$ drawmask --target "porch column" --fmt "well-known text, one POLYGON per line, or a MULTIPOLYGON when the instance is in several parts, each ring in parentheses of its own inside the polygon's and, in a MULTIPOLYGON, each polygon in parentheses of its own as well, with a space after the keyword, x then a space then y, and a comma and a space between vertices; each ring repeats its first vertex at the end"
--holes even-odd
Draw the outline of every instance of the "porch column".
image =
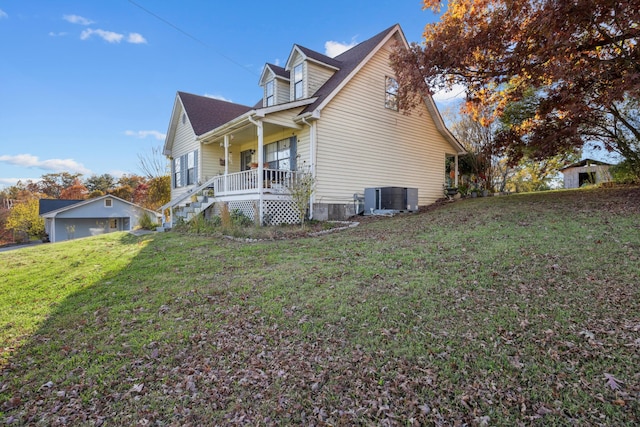
POLYGON ((225 162, 224 179, 224 189, 225 193, 227 193, 229 189, 228 188, 228 183, 227 178, 228 174, 229 154, 229 134, 225 134, 224 137, 225 162))
POLYGON ((252 121, 256 126, 257 130, 258 146, 258 166, 257 173, 258 175, 257 180, 259 200, 258 201, 259 217, 260 227, 263 223, 264 219, 264 211, 263 207, 264 195, 264 152, 263 145, 264 147, 263 134, 263 124, 261 120, 252 121))
POLYGON ((459 157, 457 153, 455 156, 455 170, 454 187, 457 188, 458 188, 458 161, 459 157))

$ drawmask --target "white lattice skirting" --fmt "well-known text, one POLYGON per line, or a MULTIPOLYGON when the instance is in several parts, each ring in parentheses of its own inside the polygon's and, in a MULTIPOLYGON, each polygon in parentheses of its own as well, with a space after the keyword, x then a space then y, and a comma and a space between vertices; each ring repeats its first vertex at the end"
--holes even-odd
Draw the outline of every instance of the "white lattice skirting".
POLYGON ((289 200, 265 200, 263 203, 263 221, 264 225, 295 224, 300 222, 299 214, 295 208, 293 202, 289 200))
MULTIPOLYGON (((265 200, 263 203, 263 225, 296 224, 300 222, 299 216, 292 202, 288 200, 265 200)), ((246 216, 250 218, 257 218, 258 214, 257 210, 259 201, 248 201, 232 201, 226 202, 228 206, 229 211, 240 210, 246 216)), ((211 212, 214 216, 219 216, 221 211, 222 202, 213 204, 211 212)))

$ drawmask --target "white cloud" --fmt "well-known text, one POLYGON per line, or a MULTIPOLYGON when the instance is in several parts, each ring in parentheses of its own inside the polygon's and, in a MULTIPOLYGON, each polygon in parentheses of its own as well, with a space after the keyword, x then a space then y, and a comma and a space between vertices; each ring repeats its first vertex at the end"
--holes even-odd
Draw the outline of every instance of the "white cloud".
POLYGON ((449 90, 441 90, 434 93, 432 97, 436 102, 441 103, 446 103, 463 100, 466 97, 465 86, 456 84, 449 90))
POLYGON ((118 179, 124 176, 125 175, 131 175, 129 174, 131 173, 116 169, 113 169, 108 172, 109 174, 118 179))
POLYGON ((148 137, 152 137, 158 140, 163 140, 166 138, 166 134, 153 130, 145 130, 137 131, 127 130, 126 132, 125 130, 125 135, 129 136, 133 136, 138 138, 140 139, 144 139, 148 137))
POLYGON ((41 160, 36 156, 28 154, 20 154, 15 156, 5 155, 0 155, 0 162, 16 166, 28 168, 36 168, 49 171, 60 172, 68 171, 69 172, 75 172, 83 174, 89 174, 92 172, 80 163, 79 163, 72 159, 53 159, 41 160))
POLYGON ((125 40, 124 34, 114 32, 100 29, 95 29, 89 28, 84 30, 83 30, 80 36, 81 40, 86 40, 90 38, 94 35, 96 35, 104 40, 109 43, 119 43, 124 40, 129 43, 136 44, 144 44, 148 42, 141 34, 137 33, 130 33, 125 40))
POLYGON ((75 15, 65 15, 64 14, 63 19, 71 23, 76 24, 87 26, 95 22, 81 16, 75 15))
POLYGON ((145 44, 148 42, 147 41, 141 34, 137 33, 129 33, 128 37, 127 38, 127 42, 134 44, 145 44))
POLYGON ((86 40, 90 38, 94 34, 100 37, 104 40, 110 43, 120 43, 125 35, 117 33, 100 29, 87 29, 82 32, 80 36, 81 40, 86 40))
POLYGON ((7 18, 8 18, 8 14, 2 10, 0 8, 0 19, 7 18))
POLYGON ((0 178, 0 187, 4 186, 7 187, 15 185, 20 181, 23 183, 25 183, 28 181, 36 182, 40 181, 40 178, 32 178, 25 177, 21 178, 0 178))
POLYGON ((205 93, 203 96, 223 101, 230 102, 234 102, 230 99, 228 99, 221 95, 217 95, 207 94, 205 93))
POLYGON ((53 32, 49 32, 49 34, 48 35, 52 37, 60 37, 68 35, 68 33, 64 32, 59 32, 57 33, 53 32))
POLYGON ((327 41, 325 44, 325 55, 329 56, 329 57, 333 58, 355 46, 358 42, 353 41, 350 43, 331 41, 327 41))

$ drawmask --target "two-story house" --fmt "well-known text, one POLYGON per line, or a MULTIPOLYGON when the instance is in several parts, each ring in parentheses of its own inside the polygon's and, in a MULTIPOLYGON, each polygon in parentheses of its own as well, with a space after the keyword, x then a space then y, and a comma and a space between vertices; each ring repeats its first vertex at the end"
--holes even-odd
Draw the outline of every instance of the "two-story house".
POLYGON ((181 92, 177 93, 163 152, 171 161, 172 201, 163 208, 172 210, 172 218, 185 211, 192 215, 210 206, 214 209, 222 203, 227 203, 230 210, 239 209, 262 224, 293 223, 300 221, 292 205, 287 189, 302 170, 314 175, 316 186, 310 201, 310 217, 321 220, 346 218, 354 213, 354 194, 362 194, 367 187, 400 187, 417 188, 419 205, 429 204, 442 197, 446 164, 457 163, 457 156, 465 150, 446 128, 431 97, 426 93, 422 107, 408 115, 398 111, 396 79, 388 58, 396 45, 409 47, 399 25, 395 25, 333 58, 295 44, 284 67, 266 63, 259 81, 263 98, 256 106, 246 106, 181 92), (210 191, 203 202, 192 202, 192 196, 210 191))

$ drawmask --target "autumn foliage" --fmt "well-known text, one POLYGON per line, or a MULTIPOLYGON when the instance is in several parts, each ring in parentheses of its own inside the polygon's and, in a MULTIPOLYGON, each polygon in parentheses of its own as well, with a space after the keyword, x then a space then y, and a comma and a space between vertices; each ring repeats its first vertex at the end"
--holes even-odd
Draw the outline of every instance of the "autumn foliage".
MULTIPOLYGON (((511 103, 522 101, 527 93, 536 92, 530 99, 530 114, 504 128, 496 140, 497 147, 516 159, 524 155, 534 158, 544 158, 572 148, 581 148, 586 141, 596 141, 609 150, 618 152, 637 165, 640 174, 640 128, 638 99, 640 94, 640 50, 638 43, 640 32, 640 0, 449 0, 439 22, 425 26, 423 44, 412 44, 409 49, 398 49, 391 58, 399 83, 398 99, 401 109, 410 110, 420 102, 422 94, 460 83, 467 88, 466 110, 487 124, 499 118, 511 103)), ((424 7, 438 10, 443 2, 436 0, 424 0, 424 7)))

